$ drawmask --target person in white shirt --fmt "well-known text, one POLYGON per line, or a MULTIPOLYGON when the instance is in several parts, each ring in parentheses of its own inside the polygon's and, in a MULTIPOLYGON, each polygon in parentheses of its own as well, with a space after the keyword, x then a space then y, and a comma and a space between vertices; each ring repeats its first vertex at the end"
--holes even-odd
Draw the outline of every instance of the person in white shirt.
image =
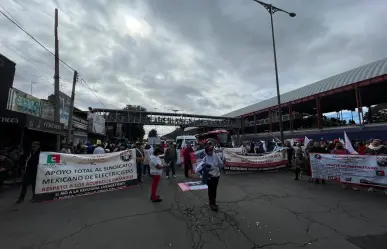
POLYGON ((159 156, 163 155, 163 151, 160 147, 156 147, 153 152, 153 154, 150 158, 150 173, 152 177, 151 194, 151 198, 152 202, 160 202, 163 200, 157 194, 157 190, 160 179, 164 169, 168 166, 163 165, 161 160, 159 156))
POLYGON ((105 154, 105 150, 102 148, 101 144, 97 144, 97 147, 94 149, 93 154, 105 154))

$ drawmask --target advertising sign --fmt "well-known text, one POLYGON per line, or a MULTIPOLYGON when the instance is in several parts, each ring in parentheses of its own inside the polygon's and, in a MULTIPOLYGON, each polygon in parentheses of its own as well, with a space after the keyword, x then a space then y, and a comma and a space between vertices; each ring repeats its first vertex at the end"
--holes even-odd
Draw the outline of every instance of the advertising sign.
POLYGON ((286 152, 285 150, 281 151, 272 152, 272 153, 261 156, 247 156, 238 154, 232 150, 225 148, 223 151, 223 155, 225 159, 225 165, 224 169, 232 171, 232 170, 241 171, 263 171, 276 169, 285 167, 288 162, 286 152))
POLYGON ((73 118, 72 122, 73 128, 81 129, 82 130, 86 130, 87 132, 88 126, 88 121, 75 116, 73 116, 73 118))
POLYGON ((26 127, 30 129, 38 130, 51 133, 58 134, 63 134, 64 125, 60 123, 57 123, 53 121, 47 120, 41 118, 28 115, 26 119, 26 127))
POLYGON ((64 154, 52 152, 42 152, 40 155, 35 191, 37 200, 39 201, 70 198, 76 196, 93 194, 121 189, 137 184, 136 157, 135 150, 126 150, 126 151, 104 154, 85 155, 79 154, 64 154))
POLYGON ((310 160, 312 172, 312 177, 315 178, 339 181, 345 183, 352 184, 356 184, 379 187, 383 187, 387 188, 387 156, 361 155, 345 155, 323 154, 314 154, 310 153, 310 160))
POLYGON ((12 111, 19 112, 35 116, 40 117, 41 113, 41 100, 33 96, 16 89, 10 87, 9 92, 8 105, 7 109, 12 111))
POLYGON ((105 118, 95 113, 88 113, 89 131, 93 133, 105 135, 105 118))
POLYGON ((26 115, 20 113, 7 110, 0 110, 0 124, 5 124, 16 125, 20 127, 24 127, 25 125, 26 115))
MULTIPOLYGON (((49 120, 54 121, 54 117, 55 107, 54 103, 55 102, 42 100, 41 113, 41 118, 49 120)), ((61 105, 60 112, 60 123, 64 124, 65 126, 66 128, 68 124, 69 114, 69 108, 62 108, 62 106, 61 105)))

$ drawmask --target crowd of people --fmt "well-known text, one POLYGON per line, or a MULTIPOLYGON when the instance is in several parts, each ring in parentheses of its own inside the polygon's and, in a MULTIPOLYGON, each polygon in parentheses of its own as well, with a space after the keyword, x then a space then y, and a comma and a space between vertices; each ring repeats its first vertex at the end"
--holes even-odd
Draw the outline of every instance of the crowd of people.
MULTIPOLYGON (((154 146, 138 141, 134 143, 130 146, 121 144, 101 143, 99 140, 96 145, 87 144, 83 153, 86 154, 101 154, 126 150, 130 148, 136 150, 136 157, 137 179, 140 184, 144 175, 152 178, 150 198, 152 202, 161 202, 162 200, 157 193, 159 182, 165 171, 165 178, 169 179, 172 172, 172 178, 176 178, 176 166, 178 162, 178 157, 176 147, 173 143, 166 143, 154 146)), ((195 146, 188 144, 182 148, 182 164, 184 168, 184 174, 186 178, 190 178, 193 173, 191 153, 197 150, 204 148, 206 154, 203 160, 203 166, 198 173, 204 178, 203 182, 208 185, 208 189, 209 205, 211 210, 217 211, 218 207, 216 204, 216 194, 221 170, 223 163, 218 156, 214 156, 214 146, 210 143, 206 144, 198 144, 195 146)), ((31 151, 27 159, 25 164, 21 190, 16 203, 23 203, 28 189, 31 185, 32 191, 32 197, 31 201, 35 202, 35 185, 39 162, 40 146, 40 142, 33 142, 31 146, 31 151)), ((65 144, 59 153, 74 154, 80 151, 68 144, 65 144)))
MULTIPOLYGON (((325 184, 325 179, 313 179, 311 169, 309 158, 310 153, 329 154, 334 154, 341 155, 352 154, 344 145, 339 139, 336 139, 332 141, 326 141, 310 140, 309 143, 304 146, 300 143, 295 144, 293 147, 289 141, 286 145, 286 148, 289 162, 288 167, 294 166, 295 170, 295 180, 299 180, 299 177, 302 172, 305 172, 309 178, 309 182, 317 184, 325 184)), ((380 139, 374 139, 366 141, 356 141, 351 144, 354 151, 361 155, 387 155, 387 148, 380 139)), ((359 188, 353 185, 352 190, 359 190, 359 188)), ((376 191, 371 186, 367 191, 376 191)), ((349 186, 346 183, 341 185, 345 188, 349 186)))

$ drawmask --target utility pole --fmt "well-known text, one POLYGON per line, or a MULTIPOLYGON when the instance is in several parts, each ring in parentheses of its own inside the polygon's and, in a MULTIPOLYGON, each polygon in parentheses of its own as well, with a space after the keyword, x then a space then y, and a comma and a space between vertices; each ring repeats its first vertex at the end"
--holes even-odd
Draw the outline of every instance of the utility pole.
MULTIPOLYGON (((60 98, 59 93, 60 89, 59 76, 59 50, 58 29, 58 10, 59 9, 55 8, 55 31, 54 29, 55 37, 55 64, 54 87, 55 101, 54 120, 55 122, 60 123, 60 98)), ((56 144, 56 151, 59 152, 60 150, 60 141, 61 143, 60 135, 57 135, 56 144)))
POLYGON ((71 104, 69 112, 68 126, 67 133, 67 143, 71 143, 69 142, 72 141, 71 136, 72 124, 73 114, 74 106, 75 94, 75 90, 76 84, 78 80, 78 75, 77 71, 74 71, 73 81, 71 97, 71 104))

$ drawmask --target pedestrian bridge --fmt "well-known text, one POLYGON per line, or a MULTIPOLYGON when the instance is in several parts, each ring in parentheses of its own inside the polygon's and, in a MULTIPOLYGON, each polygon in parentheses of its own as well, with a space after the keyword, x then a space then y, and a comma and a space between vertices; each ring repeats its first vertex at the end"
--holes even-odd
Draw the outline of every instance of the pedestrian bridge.
POLYGON ((213 128, 236 129, 241 129, 241 119, 237 118, 204 115, 181 113, 159 112, 146 111, 128 110, 102 109, 93 109, 89 112, 96 113, 99 115, 104 116, 107 123, 124 123, 137 124, 150 125, 173 126, 178 126, 182 128, 193 127, 206 127, 213 128))

